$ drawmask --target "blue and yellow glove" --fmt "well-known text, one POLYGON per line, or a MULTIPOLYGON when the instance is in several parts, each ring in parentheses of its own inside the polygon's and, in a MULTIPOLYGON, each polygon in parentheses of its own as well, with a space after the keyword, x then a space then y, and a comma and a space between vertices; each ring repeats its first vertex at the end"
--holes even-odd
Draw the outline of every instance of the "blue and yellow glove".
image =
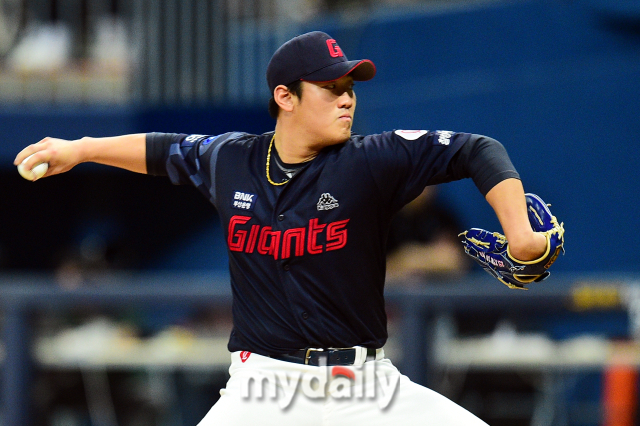
POLYGON ((564 255, 564 230, 563 223, 558 223, 556 217, 552 215, 547 205, 535 194, 525 194, 529 221, 533 230, 544 234, 547 239, 547 248, 545 252, 540 258, 529 261, 521 261, 511 256, 508 243, 504 235, 496 232, 490 232, 482 229, 474 228, 459 234, 466 253, 482 266, 486 271, 512 289, 526 289, 525 285, 534 282, 539 282, 547 278, 550 274, 548 268, 555 262, 561 250, 564 255))

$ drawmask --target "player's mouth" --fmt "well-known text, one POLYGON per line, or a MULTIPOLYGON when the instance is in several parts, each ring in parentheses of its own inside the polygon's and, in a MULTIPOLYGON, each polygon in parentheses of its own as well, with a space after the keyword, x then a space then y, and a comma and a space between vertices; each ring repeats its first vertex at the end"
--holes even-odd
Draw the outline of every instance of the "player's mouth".
POLYGON ((343 120, 351 122, 352 120, 352 118, 350 114, 344 114, 339 117, 340 120, 343 120))

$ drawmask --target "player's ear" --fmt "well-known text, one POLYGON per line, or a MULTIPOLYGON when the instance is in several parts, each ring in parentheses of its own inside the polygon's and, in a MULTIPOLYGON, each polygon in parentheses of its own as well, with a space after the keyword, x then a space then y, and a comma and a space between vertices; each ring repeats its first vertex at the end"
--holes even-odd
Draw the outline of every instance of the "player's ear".
POLYGON ((294 102, 293 98, 294 96, 287 88, 286 86, 282 85, 278 85, 274 90, 273 97, 275 101, 282 110, 289 112, 293 111, 294 102))

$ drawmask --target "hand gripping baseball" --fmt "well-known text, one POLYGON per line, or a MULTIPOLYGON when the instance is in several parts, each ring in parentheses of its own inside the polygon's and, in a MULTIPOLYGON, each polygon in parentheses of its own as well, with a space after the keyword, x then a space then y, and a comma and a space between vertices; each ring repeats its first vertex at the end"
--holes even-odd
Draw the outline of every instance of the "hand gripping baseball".
POLYGON ((547 278, 550 274, 548 268, 555 262, 561 250, 564 254, 564 230, 563 223, 558 223, 556 217, 552 215, 547 205, 536 194, 525 194, 529 221, 533 230, 544 234, 547 240, 546 252, 539 258, 529 261, 521 261, 511 256, 508 243, 504 235, 496 232, 492 233, 475 227, 458 235, 464 246, 465 253, 469 255, 489 273, 509 287, 515 289, 526 289, 525 285, 532 282, 539 282, 547 278))
POLYGON ((39 164, 44 163, 48 163, 48 168, 44 177, 66 172, 81 162, 80 154, 80 150, 78 146, 79 140, 71 141, 47 137, 36 143, 28 146, 18 153, 14 161, 14 165, 21 165, 25 170, 29 171, 39 164))

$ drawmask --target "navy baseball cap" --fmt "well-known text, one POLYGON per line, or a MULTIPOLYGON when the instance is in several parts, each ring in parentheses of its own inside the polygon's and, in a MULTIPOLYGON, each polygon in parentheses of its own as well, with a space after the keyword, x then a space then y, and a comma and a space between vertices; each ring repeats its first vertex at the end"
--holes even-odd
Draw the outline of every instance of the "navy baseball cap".
POLYGON ((349 61, 337 42, 326 33, 318 31, 314 31, 296 37, 283 44, 273 55, 268 65, 266 76, 271 95, 278 85, 287 85, 298 80, 317 82, 324 82, 333 81, 349 74, 357 81, 364 81, 372 79, 377 71, 372 61, 366 59, 349 61))

